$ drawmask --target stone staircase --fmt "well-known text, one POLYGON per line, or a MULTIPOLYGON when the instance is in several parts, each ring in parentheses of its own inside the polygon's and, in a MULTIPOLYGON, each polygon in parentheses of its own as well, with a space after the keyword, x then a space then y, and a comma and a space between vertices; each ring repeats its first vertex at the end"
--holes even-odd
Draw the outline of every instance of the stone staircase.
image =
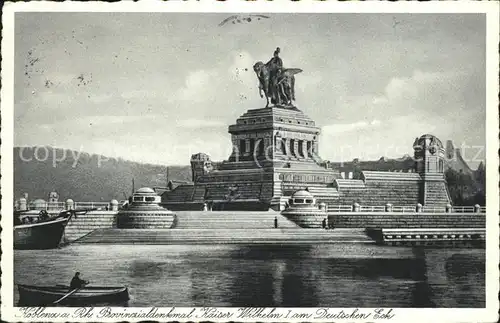
POLYGON ((161 202, 166 203, 167 203, 171 201, 176 202, 192 201, 194 189, 195 189, 195 186, 191 184, 184 184, 177 187, 173 190, 168 192, 165 192, 163 196, 165 197, 163 201, 161 202))
POLYGON ((83 215, 79 215, 76 217, 72 217, 69 222, 66 226, 64 234, 63 241, 67 242, 71 242, 80 238, 86 235, 95 230, 116 227, 116 211, 93 211, 87 213, 83 215))
POLYGON ((388 181, 382 180, 368 180, 365 182, 357 180, 349 180, 353 183, 347 183, 348 180, 343 180, 342 183, 338 183, 338 187, 339 199, 330 201, 327 205, 332 206, 337 204, 350 205, 357 203, 363 206, 382 206, 388 203, 399 206, 415 205, 418 203, 419 191, 419 187, 418 182, 410 181, 400 181, 392 180, 388 181))
POLYGON ((341 229, 333 230, 311 229, 220 229, 216 230, 208 229, 179 229, 159 230, 137 229, 102 229, 93 232, 76 242, 79 243, 125 244, 239 244, 259 244, 266 243, 279 244, 284 243, 289 244, 312 243, 340 243, 345 242, 352 243, 356 242, 363 243, 374 243, 374 241, 365 234, 364 230, 354 229, 341 229))
POLYGON ((344 189, 345 188, 356 188, 361 189, 365 188, 365 183, 363 180, 345 179, 336 179, 335 182, 336 187, 344 189))
POLYGON ((210 185, 207 187, 207 191, 206 198, 210 200, 220 201, 224 201, 228 200, 228 196, 231 192, 230 187, 235 187, 234 193, 235 199, 242 200, 246 200, 250 199, 255 200, 259 200, 261 196, 261 191, 263 186, 262 183, 256 182, 250 182, 246 183, 236 183, 232 185, 230 184, 210 185))
POLYGON ((192 194, 192 201, 198 201, 203 202, 205 197, 206 191, 206 189, 204 185, 196 185, 192 194))
POLYGON ((175 229, 209 229, 213 230, 226 229, 263 229, 274 228, 274 219, 277 218, 279 228, 299 228, 297 225, 278 213, 279 212, 269 211, 256 212, 250 211, 230 211, 226 212, 222 211, 194 212, 186 211, 177 211, 177 221, 175 229))
POLYGON ((316 198, 318 202, 323 202, 327 204, 334 204, 338 203, 339 198, 339 194, 338 190, 334 187, 330 186, 309 186, 308 189, 311 194, 316 198))

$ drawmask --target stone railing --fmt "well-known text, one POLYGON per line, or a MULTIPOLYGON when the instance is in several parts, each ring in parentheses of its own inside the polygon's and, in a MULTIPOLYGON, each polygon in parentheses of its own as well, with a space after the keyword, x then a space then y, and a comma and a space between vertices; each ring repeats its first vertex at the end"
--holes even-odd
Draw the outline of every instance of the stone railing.
POLYGON ((47 202, 43 204, 39 204, 35 203, 31 202, 33 203, 29 203, 29 209, 35 209, 39 210, 43 209, 48 210, 53 209, 51 210, 59 209, 61 209, 60 210, 65 208, 65 202, 47 202))
POLYGON ((37 203, 21 204, 15 207, 18 211, 33 210, 40 210, 52 211, 52 212, 64 210, 85 209, 112 210, 117 211, 121 206, 116 199, 109 202, 75 202, 71 199, 69 199, 64 202, 55 202, 37 203))
POLYGON ((470 206, 454 206, 448 205, 444 207, 436 206, 422 206, 420 203, 415 206, 394 206, 390 204, 374 206, 363 206, 355 202, 353 205, 328 205, 328 213, 343 212, 385 212, 408 213, 422 212, 425 213, 486 213, 486 207, 478 205, 470 206))

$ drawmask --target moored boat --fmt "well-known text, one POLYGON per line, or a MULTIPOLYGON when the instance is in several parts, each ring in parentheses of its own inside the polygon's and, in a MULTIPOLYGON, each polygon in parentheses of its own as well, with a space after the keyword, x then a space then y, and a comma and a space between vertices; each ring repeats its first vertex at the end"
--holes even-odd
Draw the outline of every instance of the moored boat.
POLYGON ((48 249, 57 248, 61 241, 64 231, 66 225, 72 216, 82 212, 86 213, 89 210, 68 210, 60 212, 56 217, 50 217, 46 211, 34 212, 30 211, 24 212, 18 212, 14 214, 15 225, 14 226, 14 249, 48 249))
POLYGON ((18 284, 19 300, 19 305, 30 305, 51 306, 62 305, 71 306, 90 305, 106 303, 107 304, 121 303, 129 300, 128 288, 125 286, 112 287, 100 286, 86 286, 74 291, 68 286, 59 285, 53 286, 35 286, 18 284))

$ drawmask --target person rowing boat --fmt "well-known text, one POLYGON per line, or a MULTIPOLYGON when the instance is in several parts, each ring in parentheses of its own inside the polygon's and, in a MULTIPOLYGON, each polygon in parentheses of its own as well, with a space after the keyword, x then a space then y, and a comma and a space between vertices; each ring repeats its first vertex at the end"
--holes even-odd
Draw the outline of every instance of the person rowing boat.
POLYGON ((80 272, 76 272, 70 283, 70 288, 71 290, 75 289, 79 289, 83 287, 88 284, 89 284, 89 281, 81 279, 80 276, 80 272))
POLYGON ((90 282, 80 278, 80 272, 76 272, 70 283, 70 291, 63 296, 52 303, 53 304, 58 304, 62 301, 76 293, 82 288, 90 282))

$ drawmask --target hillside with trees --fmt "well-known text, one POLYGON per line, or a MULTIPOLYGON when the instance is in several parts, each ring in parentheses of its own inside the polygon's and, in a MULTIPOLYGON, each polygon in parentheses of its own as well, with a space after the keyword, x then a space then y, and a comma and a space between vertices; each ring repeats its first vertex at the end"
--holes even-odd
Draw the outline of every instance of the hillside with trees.
POLYGON ((448 184, 449 193, 453 203, 451 204, 461 206, 478 204, 484 206, 485 204, 485 170, 483 164, 481 164, 473 174, 468 174, 461 171, 457 171, 451 168, 448 168, 445 173, 445 177, 448 184))
POLYGON ((49 192, 54 191, 58 192, 62 202, 69 197, 76 201, 109 201, 113 199, 123 200, 132 193, 132 182, 134 179, 136 189, 143 186, 154 187, 165 187, 168 180, 189 181, 191 177, 191 171, 190 166, 168 166, 168 179, 167 178, 167 167, 162 165, 145 164, 129 161, 119 158, 109 158, 104 156, 50 147, 14 147, 14 198, 19 198, 26 192, 31 200, 37 198, 47 199, 49 192))

